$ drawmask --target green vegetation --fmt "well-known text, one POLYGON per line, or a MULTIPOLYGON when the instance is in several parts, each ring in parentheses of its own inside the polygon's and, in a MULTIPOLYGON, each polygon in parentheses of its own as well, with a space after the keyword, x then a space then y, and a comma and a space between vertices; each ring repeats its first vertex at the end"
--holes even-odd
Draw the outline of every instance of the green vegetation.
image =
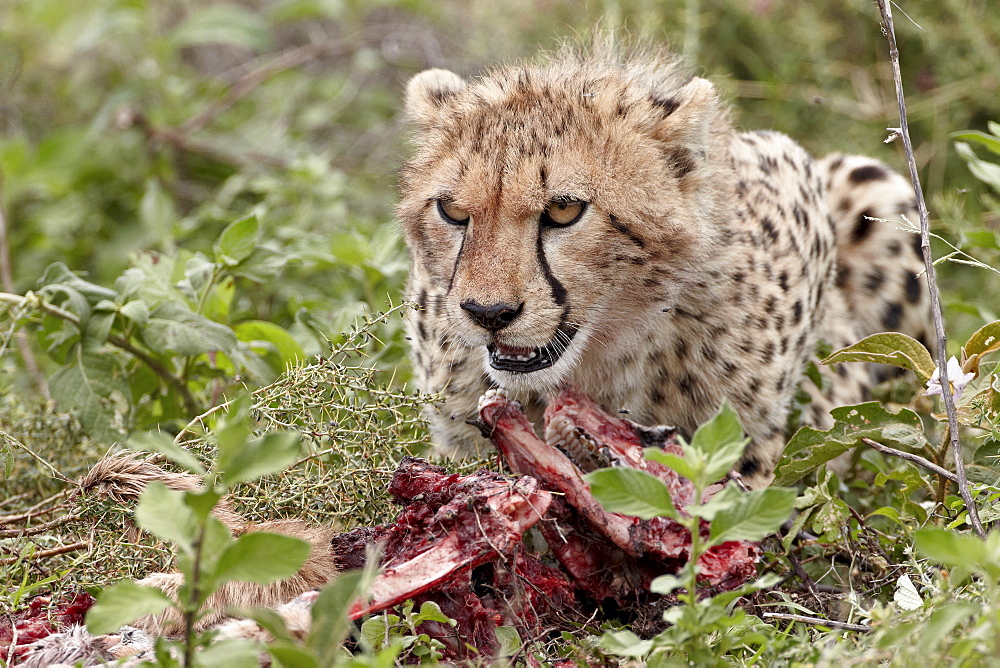
MULTIPOLYGON (((410 387, 400 318, 407 259, 392 214, 395 172, 407 153, 399 100, 407 77, 427 67, 446 67, 471 76, 496 61, 527 56, 602 25, 684 51, 732 100, 739 125, 785 131, 817 155, 840 150, 873 155, 905 171, 900 142, 882 142, 898 123, 886 45, 873 4, 851 0, 820 4, 780 0, 653 1, 277 0, 243 3, 203 0, 9 0, 0 4, 0 467, 0 609, 14 608, 36 592, 80 585, 98 589, 175 564, 202 582, 181 598, 181 613, 193 619, 196 603, 230 576, 263 582, 279 572, 251 572, 234 565, 285 545, 249 545, 219 532, 207 510, 223 491, 254 521, 294 516, 346 529, 392 518, 385 485, 400 456, 427 451, 418 397, 410 387), (111 449, 127 443, 210 478, 205 492, 145 498, 135 520, 150 533, 122 535, 132 511, 110 500, 71 497, 74 481, 111 449), (174 528, 156 524, 154 511, 170 507, 189 519, 174 528), (191 547, 210 534, 210 550, 195 557, 191 547)), ((655 666, 690 660, 765 665, 795 662, 984 664, 998 654, 1000 599, 996 532, 981 540, 969 531, 966 507, 948 476, 861 443, 863 437, 953 471, 940 401, 921 394, 936 365, 914 341, 882 336, 836 354, 838 361, 876 360, 912 369, 922 382, 886 384, 873 402, 838 411, 833 429, 796 434, 778 471, 781 484, 797 486, 795 522, 764 542, 763 571, 778 585, 737 597, 679 594, 670 629, 640 638, 632 628, 585 629, 563 634, 561 655, 613 661, 642 656, 655 666), (852 472, 837 474, 823 464, 836 456, 853 457, 852 472), (791 615, 830 619, 842 625, 797 621, 791 615)), ((976 505, 987 529, 1000 519, 1000 384, 997 373, 1000 270, 1000 26, 992 0, 917 0, 897 11, 896 27, 915 152, 931 214, 950 347, 963 373, 976 373, 957 399, 960 433, 976 505)), ((316 614, 324 634, 296 644, 276 627, 272 654, 285 665, 390 664, 398 657, 434 662, 438 648, 416 626, 441 611, 408 608, 355 630, 357 659, 348 658, 337 642, 351 632, 342 615, 363 577, 357 573, 334 583, 316 614)), ((702 468, 687 476, 702 486, 728 461, 733 438, 694 440, 702 468)), ((738 518, 751 497, 699 509, 738 518)), ((690 566, 666 589, 690 592, 696 574, 690 566)), ((163 599, 133 591, 120 600, 166 605, 163 599)), ((191 633, 181 656, 203 640, 191 633)))

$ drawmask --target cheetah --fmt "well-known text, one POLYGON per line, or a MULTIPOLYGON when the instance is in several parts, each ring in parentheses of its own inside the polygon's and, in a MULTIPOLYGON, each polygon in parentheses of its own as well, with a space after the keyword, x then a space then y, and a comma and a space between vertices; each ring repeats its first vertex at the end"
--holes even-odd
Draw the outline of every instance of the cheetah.
MULTIPOLYGON (((406 86, 405 113, 414 130, 414 154, 402 170, 397 213, 412 260, 407 294, 419 306, 407 325, 416 379, 422 389, 445 397, 429 416, 434 441, 445 455, 472 454, 487 443, 466 420, 475 416, 478 396, 500 386, 521 402, 537 424, 547 396, 571 383, 611 411, 622 410, 638 423, 673 425, 688 436, 727 400, 736 410, 751 441, 736 468, 751 488, 768 485, 785 442, 790 403, 820 340, 837 349, 878 331, 899 330, 926 341, 929 311, 918 238, 890 221, 916 218, 914 192, 909 182, 880 162, 861 156, 835 155, 816 161, 789 137, 773 131, 737 132, 713 83, 690 75, 671 54, 652 50, 624 55, 608 47, 561 50, 542 61, 504 66, 471 81, 439 68, 418 73, 406 86)), ((821 429, 830 425, 829 408, 862 401, 874 378, 863 365, 844 364, 820 368, 830 381, 824 393, 814 387, 803 420, 821 429)))

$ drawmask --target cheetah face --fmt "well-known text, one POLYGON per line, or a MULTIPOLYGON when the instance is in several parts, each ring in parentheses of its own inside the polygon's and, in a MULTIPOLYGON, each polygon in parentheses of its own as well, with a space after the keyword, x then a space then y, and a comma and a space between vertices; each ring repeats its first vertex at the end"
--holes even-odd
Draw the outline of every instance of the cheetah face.
POLYGON ((569 379, 584 359, 588 368, 600 368, 606 350, 639 345, 660 312, 682 290, 691 266, 706 252, 706 223, 713 213, 705 208, 712 180, 704 165, 716 100, 713 86, 698 78, 671 88, 666 81, 646 88, 622 84, 620 77, 558 76, 526 68, 469 84, 451 73, 433 69, 415 77, 408 86, 407 111, 417 126, 417 153, 402 171, 402 196, 398 211, 412 256, 411 289, 428 311, 445 345, 480 349, 485 372, 501 387, 553 390, 569 379))
POLYGON ((445 291, 442 305, 444 320, 461 345, 481 349, 484 369, 501 386, 555 387, 576 362, 590 336, 594 320, 587 307, 600 297, 586 290, 571 295, 564 282, 574 273, 566 251, 583 243, 586 234, 570 227, 583 224, 594 215, 590 203, 573 195, 556 196, 538 210, 497 216, 489 210, 490 200, 476 202, 456 190, 433 199, 426 233, 438 235, 437 247, 450 249, 449 262, 436 263, 432 286, 445 291))

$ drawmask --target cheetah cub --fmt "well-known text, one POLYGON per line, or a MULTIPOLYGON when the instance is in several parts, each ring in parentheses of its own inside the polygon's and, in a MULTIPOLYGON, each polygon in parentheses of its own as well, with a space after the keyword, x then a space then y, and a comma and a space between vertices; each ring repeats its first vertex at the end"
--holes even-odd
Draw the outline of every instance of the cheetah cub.
MULTIPOLYGON (((675 425, 688 435, 727 400, 736 408, 752 441, 737 468, 753 488, 768 485, 783 447, 790 401, 819 340, 840 348, 876 331, 901 330, 923 341, 929 318, 917 237, 875 218, 916 220, 914 194, 909 182, 872 158, 838 155, 815 161, 796 143, 778 132, 737 132, 710 81, 690 76, 668 54, 646 53, 622 57, 605 48, 582 53, 566 48, 542 63, 507 66, 471 81, 439 68, 421 72, 408 83, 405 111, 415 130, 415 154, 403 169, 398 213, 411 254, 409 295, 420 307, 408 324, 416 376, 423 390, 442 393, 446 399, 430 416, 435 441, 445 454, 466 454, 487 444, 465 420, 475 415, 478 397, 492 387, 503 387, 522 402, 537 424, 546 397, 566 383, 575 385, 611 411, 624 409, 639 423, 675 425)), ((829 425, 829 407, 863 401, 872 373, 859 364, 822 368, 832 383, 823 396, 816 389, 805 419, 816 427, 829 425)))

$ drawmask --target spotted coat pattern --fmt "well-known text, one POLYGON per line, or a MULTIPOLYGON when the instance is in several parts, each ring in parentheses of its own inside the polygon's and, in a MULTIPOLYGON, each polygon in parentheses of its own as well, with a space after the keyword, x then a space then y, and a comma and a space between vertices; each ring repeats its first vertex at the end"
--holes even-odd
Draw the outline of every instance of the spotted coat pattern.
MULTIPOLYGON (((815 161, 797 144, 779 132, 736 132, 711 82, 688 76, 664 55, 580 54, 565 50, 545 63, 509 66, 470 82, 442 69, 418 74, 408 85, 406 111, 415 129, 415 153, 403 170, 398 213, 411 254, 410 297, 420 305, 409 324, 415 372, 420 386, 446 398, 429 416, 436 442, 444 453, 463 454, 489 446, 467 422, 484 390, 501 385, 521 401, 536 420, 548 394, 571 382, 611 410, 625 409, 638 423, 675 425, 689 434, 727 399, 736 408, 752 441, 738 467, 753 485, 766 485, 782 449, 791 398, 820 339, 837 349, 875 331, 898 330, 926 338, 927 302, 915 238, 890 221, 904 215, 915 221, 913 191, 902 177, 870 158, 838 155, 815 161), (549 354, 552 365, 525 373, 494 362, 497 349, 511 360, 549 354), (563 201, 583 205, 582 214, 569 225, 553 225, 546 208, 563 201), (503 318, 477 316, 470 305, 503 318), (448 209, 464 214, 458 221, 446 215, 448 209)), ((829 407, 862 400, 873 378, 860 364, 823 367, 832 382, 827 393, 816 391, 806 419, 816 426, 827 425, 829 407)))

